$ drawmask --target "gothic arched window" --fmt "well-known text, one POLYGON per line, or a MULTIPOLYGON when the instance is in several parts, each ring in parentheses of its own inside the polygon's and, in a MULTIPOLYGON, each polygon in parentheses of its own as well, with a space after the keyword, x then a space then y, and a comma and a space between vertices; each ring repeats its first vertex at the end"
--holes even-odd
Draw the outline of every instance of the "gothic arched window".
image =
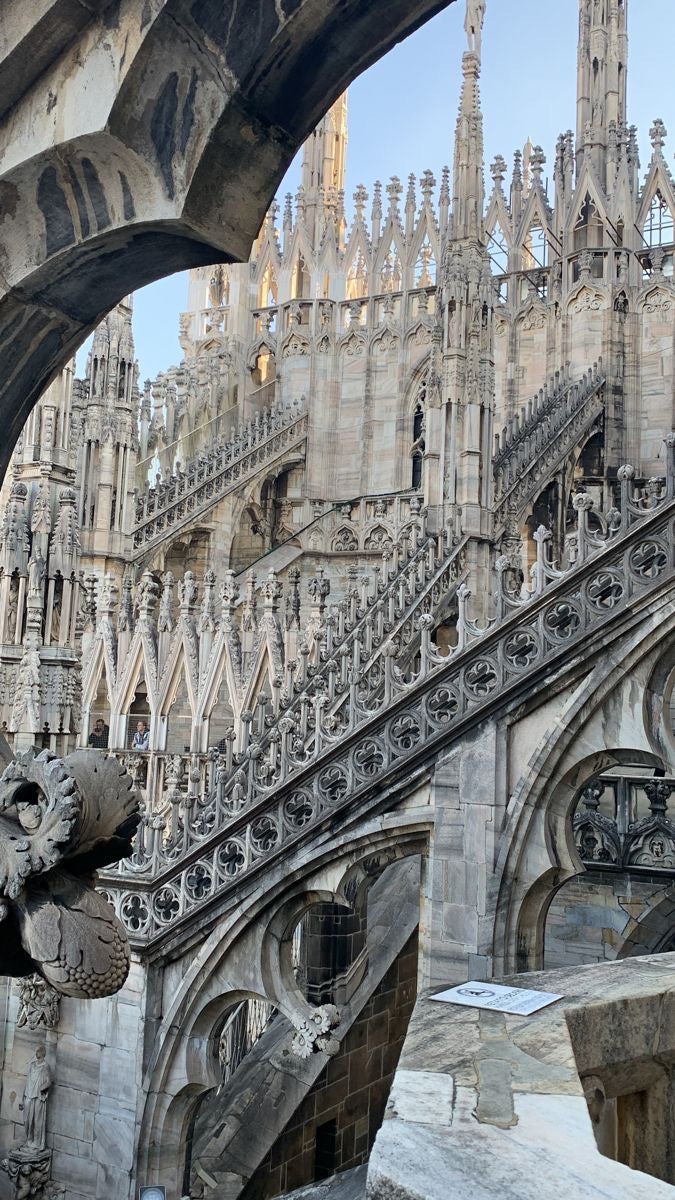
POLYGON ((294 267, 292 272, 291 287, 291 299, 304 299, 309 298, 310 292, 310 274, 302 253, 299 253, 294 267))
POLYGON ((531 270, 546 267, 548 246, 546 230, 542 226, 535 225, 530 228, 523 246, 523 270, 531 270))
POLYGON ((362 251, 360 248, 348 271, 347 278, 347 300, 364 298, 368 293, 368 268, 362 251))
POLYGON ((271 264, 269 262, 261 279, 259 304, 261 308, 277 306, 278 301, 278 289, 276 276, 271 264))
POLYGON ((674 240, 674 228, 673 213, 661 193, 657 191, 651 203, 644 229, 644 239, 650 247, 671 244, 674 240))
POLYGON ((430 287, 435 283, 436 271, 436 265, 432 247, 428 238, 425 238, 420 250, 416 263, 415 272, 416 287, 430 287))
POLYGON ((488 252, 490 256, 493 274, 502 275, 508 273, 509 257, 509 248, 504 233, 498 223, 490 235, 489 233, 488 252))
POLYGON ((601 248, 604 243, 604 226, 595 202, 588 192, 580 208, 574 230, 575 249, 579 250, 587 248, 601 248))

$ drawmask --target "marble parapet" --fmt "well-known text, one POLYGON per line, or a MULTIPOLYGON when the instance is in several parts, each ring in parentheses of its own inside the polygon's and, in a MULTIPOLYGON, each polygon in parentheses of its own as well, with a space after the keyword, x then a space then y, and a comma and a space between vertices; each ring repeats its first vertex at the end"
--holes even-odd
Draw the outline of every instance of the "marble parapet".
POLYGON ((674 1200, 675 1187, 664 1180, 674 1178, 668 1124, 663 1115, 672 1103, 672 1066, 675 1048, 675 953, 516 976, 499 982, 562 994, 562 1000, 527 1017, 430 1002, 439 987, 420 994, 413 1014, 382 1127, 376 1138, 368 1169, 368 1200, 535 1200, 601 1200, 674 1200), (651 1171, 633 1169, 606 1154, 616 1154, 651 1171))

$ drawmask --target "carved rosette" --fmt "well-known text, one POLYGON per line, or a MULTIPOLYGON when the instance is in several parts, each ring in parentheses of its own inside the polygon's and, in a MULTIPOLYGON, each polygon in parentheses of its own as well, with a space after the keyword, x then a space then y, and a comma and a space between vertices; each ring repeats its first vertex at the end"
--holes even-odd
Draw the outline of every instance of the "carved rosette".
MULTIPOLYGON (((0 778, 0 920, 3 924, 0 969, 4 974, 27 977, 37 973, 56 993, 91 998, 114 994, 124 984, 129 966, 129 949, 124 929, 104 897, 94 890, 95 870, 129 854, 138 819, 138 802, 129 776, 114 758, 89 748, 60 759, 50 751, 27 751, 9 763, 0 778)), ((21 1011, 30 1027, 46 1023, 53 1004, 48 991, 26 980, 21 1011)))

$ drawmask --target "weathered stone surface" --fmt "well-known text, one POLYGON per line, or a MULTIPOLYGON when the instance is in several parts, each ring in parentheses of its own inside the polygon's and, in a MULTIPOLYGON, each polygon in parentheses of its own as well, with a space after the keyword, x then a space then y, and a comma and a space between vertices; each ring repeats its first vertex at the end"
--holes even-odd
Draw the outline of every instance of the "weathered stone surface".
POLYGON ((269 197, 297 148, 338 92, 370 62, 451 0, 373 0, 317 5, 311 0, 238 7, 230 22, 216 0, 145 5, 139 0, 123 0, 110 15, 105 4, 57 0, 38 9, 14 6, 5 13, 0 78, 6 80, 0 129, 0 178, 4 217, 3 298, 0 303, 3 410, 9 419, 2 466, 38 393, 95 322, 128 291, 162 275, 190 266, 245 257, 260 225, 269 197))
POLYGON ((661 1146, 653 1128, 650 1142, 643 1132, 641 1171, 601 1156, 584 1094, 583 1079, 601 1077, 607 1096, 645 1094, 674 1050, 672 974, 675 954, 655 958, 510 977, 507 984, 563 994, 563 1000, 526 1018, 430 1002, 428 993, 418 1000, 390 1100, 387 1116, 375 1143, 368 1170, 367 1196, 373 1200, 439 1200, 448 1196, 490 1198, 498 1195, 519 1200, 554 1200, 563 1195, 587 1198, 612 1196, 644 1200, 670 1196, 669 1136, 663 1130, 661 1146))
POLYGON ((280 1198, 280 1200, 364 1200, 366 1181, 366 1166, 350 1170, 308 1187, 299 1189, 280 1198))

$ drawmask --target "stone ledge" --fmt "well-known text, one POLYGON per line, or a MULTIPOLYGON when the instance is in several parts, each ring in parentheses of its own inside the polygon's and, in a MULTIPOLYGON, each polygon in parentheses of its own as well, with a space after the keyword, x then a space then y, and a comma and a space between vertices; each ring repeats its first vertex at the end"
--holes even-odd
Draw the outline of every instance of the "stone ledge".
POLYGON ((513 976, 503 982, 562 994, 564 999, 528 1018, 428 1002, 439 987, 420 995, 414 1010, 383 1125, 376 1139, 368 1168, 367 1193, 369 1200, 532 1200, 608 1200, 674 1200, 675 1186, 611 1159, 600 1153, 580 1076, 601 1079, 607 1101, 648 1088, 656 1073, 668 1078, 675 1048, 675 953, 583 967, 513 976))

